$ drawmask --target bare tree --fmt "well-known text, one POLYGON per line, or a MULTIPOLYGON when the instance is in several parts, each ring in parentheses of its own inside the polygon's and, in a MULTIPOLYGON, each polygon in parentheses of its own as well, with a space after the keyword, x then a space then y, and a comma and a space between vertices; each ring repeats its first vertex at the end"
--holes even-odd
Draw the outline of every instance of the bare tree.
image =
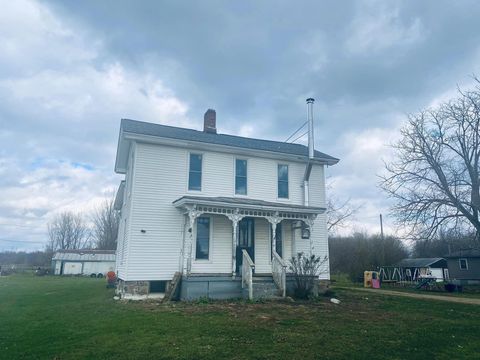
POLYGON ((55 216, 55 217, 48 225, 48 229, 49 241, 47 245, 47 250, 53 251, 61 249, 63 250, 72 249, 81 249, 86 247, 89 243, 89 230, 82 216, 82 215, 69 212, 64 212, 55 216))
POLYGON ((401 131, 402 139, 393 145, 396 160, 386 165, 387 175, 382 178, 381 186, 395 201, 392 211, 399 223, 408 227, 413 238, 429 239, 434 237, 443 229, 456 229, 460 231, 474 230, 478 244, 480 233, 480 181, 479 177, 480 143, 480 81, 476 79, 477 85, 475 89, 465 92, 459 90, 459 97, 432 109, 428 109, 409 116, 408 123, 401 131))
POLYGON ((101 206, 95 210, 92 216, 93 228, 93 235, 97 249, 116 250, 116 245, 120 216, 119 212, 114 209, 114 202, 115 198, 113 196, 105 199, 101 206))
MULTIPOLYGON (((360 208, 361 206, 353 207, 350 199, 344 200, 343 201, 339 199, 334 196, 330 195, 327 200, 326 204, 327 224, 327 229, 330 234, 334 234, 337 230, 346 226, 349 220, 352 220, 360 208)), ((329 179, 326 186, 328 194, 332 194, 333 182, 329 179)))
POLYGON ((349 219, 353 218, 357 211, 358 211, 359 207, 352 207, 350 203, 350 199, 343 202, 339 202, 339 201, 335 199, 329 198, 327 201, 327 229, 329 233, 335 233, 336 230, 345 226, 349 219))

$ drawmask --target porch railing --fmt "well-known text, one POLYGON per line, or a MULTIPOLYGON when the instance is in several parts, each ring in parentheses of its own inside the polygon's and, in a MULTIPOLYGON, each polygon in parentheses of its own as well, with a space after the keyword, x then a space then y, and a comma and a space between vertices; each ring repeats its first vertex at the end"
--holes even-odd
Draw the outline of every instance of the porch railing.
POLYGON ((286 297, 286 271, 287 265, 285 261, 281 258, 275 250, 273 250, 272 267, 272 276, 275 283, 282 293, 282 297, 286 297))
POLYGON ((244 249, 242 252, 243 259, 242 264, 242 288, 248 287, 249 300, 253 300, 253 273, 255 266, 247 251, 244 249))

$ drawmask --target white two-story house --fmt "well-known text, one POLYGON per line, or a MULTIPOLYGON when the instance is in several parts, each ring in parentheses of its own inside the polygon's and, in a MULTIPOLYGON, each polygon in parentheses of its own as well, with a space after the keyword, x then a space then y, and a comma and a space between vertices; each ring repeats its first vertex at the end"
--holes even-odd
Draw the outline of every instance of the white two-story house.
MULTIPOLYGON (((216 112, 209 109, 205 114, 203 131, 175 127, 124 119, 121 123, 115 167, 115 172, 126 175, 117 192, 115 207, 122 211, 118 240, 116 267, 119 283, 117 291, 124 297, 146 297, 170 291, 174 288, 182 300, 202 297, 219 298, 254 297, 257 287, 259 296, 268 294, 269 286, 284 297, 288 287, 288 263, 290 258, 300 252, 326 257, 328 253, 325 206, 325 167, 338 163, 337 159, 313 149, 313 99, 308 99, 309 146, 221 134, 216 132, 216 112)), ((329 271, 327 262, 320 277, 329 280, 329 271)))

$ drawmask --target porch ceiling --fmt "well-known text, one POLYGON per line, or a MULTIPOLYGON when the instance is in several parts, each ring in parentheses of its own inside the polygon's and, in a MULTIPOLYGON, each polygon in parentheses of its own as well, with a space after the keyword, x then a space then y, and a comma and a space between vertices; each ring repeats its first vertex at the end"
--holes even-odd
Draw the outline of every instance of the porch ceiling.
POLYGON ((309 215, 315 215, 324 213, 326 209, 322 207, 314 207, 272 202, 255 199, 242 198, 220 197, 187 196, 183 196, 173 202, 174 207, 182 207, 194 205, 201 206, 208 206, 231 209, 232 210, 238 209, 253 210, 284 213, 289 213, 309 215))

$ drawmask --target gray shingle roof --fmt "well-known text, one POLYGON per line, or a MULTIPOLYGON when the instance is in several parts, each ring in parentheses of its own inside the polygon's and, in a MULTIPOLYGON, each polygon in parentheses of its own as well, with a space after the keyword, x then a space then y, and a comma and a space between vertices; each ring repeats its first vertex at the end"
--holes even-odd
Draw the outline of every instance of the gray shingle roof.
MULTIPOLYGON (((121 128, 124 132, 168 138, 220 145, 257 150, 281 153, 308 157, 308 149, 305 145, 288 143, 268 140, 249 138, 224 134, 214 134, 196 130, 170 126, 127 119, 121 119, 121 128)), ((315 151, 315 158, 319 160, 323 160, 332 165, 340 160, 319 151, 315 151)))
POLYGON ((457 251, 450 253, 451 254, 444 256, 448 258, 467 257, 480 257, 480 250, 478 249, 464 249, 462 250, 457 251))
POLYGON ((445 266, 446 268, 446 263, 445 259, 441 258, 407 258, 402 260, 395 266, 402 267, 409 267, 413 268, 422 267, 430 267, 428 266, 437 267, 441 267, 445 266))

